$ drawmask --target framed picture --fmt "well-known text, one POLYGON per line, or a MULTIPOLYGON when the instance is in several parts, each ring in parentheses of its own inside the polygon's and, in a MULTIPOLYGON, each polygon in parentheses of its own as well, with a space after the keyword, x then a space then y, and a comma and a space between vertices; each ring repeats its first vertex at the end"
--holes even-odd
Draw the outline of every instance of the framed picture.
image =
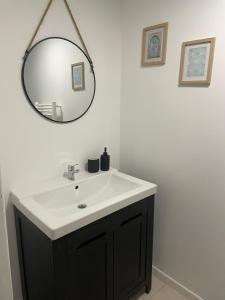
POLYGON ((181 58, 179 80, 179 86, 209 86, 211 81, 212 70, 214 53, 215 45, 215 38, 207 38, 209 39, 196 40, 194 41, 184 42, 182 46, 181 54, 181 58))
POLYGON ((157 25, 148 27, 143 29, 142 46, 142 66, 148 66, 161 65, 165 64, 166 60, 167 39, 168 35, 168 23, 165 23, 157 25))
POLYGON ((74 91, 78 91, 85 90, 85 67, 84 62, 80 62, 72 65, 72 86, 74 91))

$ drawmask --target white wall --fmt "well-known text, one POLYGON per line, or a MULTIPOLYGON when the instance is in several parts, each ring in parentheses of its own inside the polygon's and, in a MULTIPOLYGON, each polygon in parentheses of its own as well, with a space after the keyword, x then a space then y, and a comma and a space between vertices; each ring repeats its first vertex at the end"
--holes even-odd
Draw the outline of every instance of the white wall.
POLYGON ((8 300, 12 299, 12 294, 10 268, 9 260, 8 245, 6 228, 5 207, 2 194, 3 193, 2 188, 2 183, 1 185, 2 180, 1 175, 1 168, 0 170, 0 275, 0 299, 3 300, 8 300))
POLYGON ((155 231, 154 264, 163 271, 202 297, 206 300, 225 300, 225 240, 224 236, 225 220, 225 93, 224 85, 225 71, 225 40, 224 36, 225 18, 225 2, 221 0, 214 1, 208 0, 190 1, 173 0, 169 1, 159 0, 123 0, 123 50, 122 105, 121 118, 122 122, 121 145, 121 160, 122 170, 159 184, 159 190, 156 204, 155 231), (210 88, 178 88, 178 79, 181 45, 183 41, 205 38, 217 36, 212 82, 210 88), (140 67, 141 55, 141 37, 143 27, 169 21, 168 53, 166 66, 160 67, 144 68, 140 67))
MULTIPOLYGON (((88 113, 77 122, 65 125, 54 124, 40 117, 31 107, 25 98, 21 85, 20 76, 23 54, 48 1, 38 0, 33 1, 27 0, 0 0, 0 34, 1 38, 0 55, 0 80, 1 84, 0 99, 0 162, 2 166, 5 185, 5 196, 8 200, 8 193, 14 184, 61 176, 63 171, 59 163, 61 159, 75 160, 83 166, 88 156, 100 154, 106 144, 112 156, 112 165, 118 167, 119 159, 120 98, 121 66, 121 51, 120 0, 77 0, 69 1, 94 63, 97 82, 96 96, 92 106, 88 113)), ((61 0, 55 0, 52 8, 38 36, 38 40, 48 36, 62 36, 77 42, 78 40, 61 0)), ((8 230, 14 291, 14 300, 20 299, 21 295, 19 277, 12 207, 6 202, 8 230)), ((1 270, 1 274, 5 274, 6 270, 1 270)), ((8 297, 1 300, 12 300, 8 297)), ((3 234, 2 227, 0 234, 3 234)))

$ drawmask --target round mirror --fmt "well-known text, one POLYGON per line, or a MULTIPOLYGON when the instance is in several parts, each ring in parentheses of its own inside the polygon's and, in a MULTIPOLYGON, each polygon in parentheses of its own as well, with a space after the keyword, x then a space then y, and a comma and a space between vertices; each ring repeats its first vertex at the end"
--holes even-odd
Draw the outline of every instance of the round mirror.
POLYGON ((55 37, 44 39, 33 46, 26 56, 23 64, 22 73, 22 81, 25 94, 32 105, 43 117, 56 122, 66 123, 76 120, 84 115, 90 107, 94 98, 96 84, 94 70, 87 56, 81 48, 69 40, 62 38, 55 37))

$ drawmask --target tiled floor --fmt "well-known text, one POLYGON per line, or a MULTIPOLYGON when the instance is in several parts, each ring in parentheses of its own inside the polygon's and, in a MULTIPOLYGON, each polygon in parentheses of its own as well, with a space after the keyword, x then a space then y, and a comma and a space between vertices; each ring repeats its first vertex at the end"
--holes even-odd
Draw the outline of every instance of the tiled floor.
POLYGON ((138 297, 136 297, 129 300, 190 300, 179 293, 179 292, 167 285, 158 279, 157 277, 153 276, 152 286, 152 290, 150 294, 142 294, 138 297))

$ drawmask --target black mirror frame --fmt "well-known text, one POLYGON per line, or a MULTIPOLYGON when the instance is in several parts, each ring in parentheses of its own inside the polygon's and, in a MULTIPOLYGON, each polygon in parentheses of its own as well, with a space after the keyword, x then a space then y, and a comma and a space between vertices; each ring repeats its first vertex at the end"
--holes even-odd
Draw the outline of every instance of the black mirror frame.
POLYGON ((52 122, 60 124, 67 124, 75 121, 81 118, 87 113, 91 106, 93 102, 95 96, 96 90, 96 79, 93 65, 89 58, 82 48, 70 40, 65 38, 59 37, 50 37, 43 39, 36 43, 30 50, 25 53, 24 59, 22 67, 21 77, 23 90, 28 101, 34 110, 45 119, 51 122, 52 122), (38 111, 31 100, 27 92, 25 85, 24 74, 26 62, 29 55, 35 47, 44 41, 45 41, 50 39, 60 39, 69 42, 75 46, 84 54, 88 61, 93 74, 94 82, 94 91, 92 99, 87 109, 78 117, 74 119, 67 121, 58 121, 50 119, 38 111))

